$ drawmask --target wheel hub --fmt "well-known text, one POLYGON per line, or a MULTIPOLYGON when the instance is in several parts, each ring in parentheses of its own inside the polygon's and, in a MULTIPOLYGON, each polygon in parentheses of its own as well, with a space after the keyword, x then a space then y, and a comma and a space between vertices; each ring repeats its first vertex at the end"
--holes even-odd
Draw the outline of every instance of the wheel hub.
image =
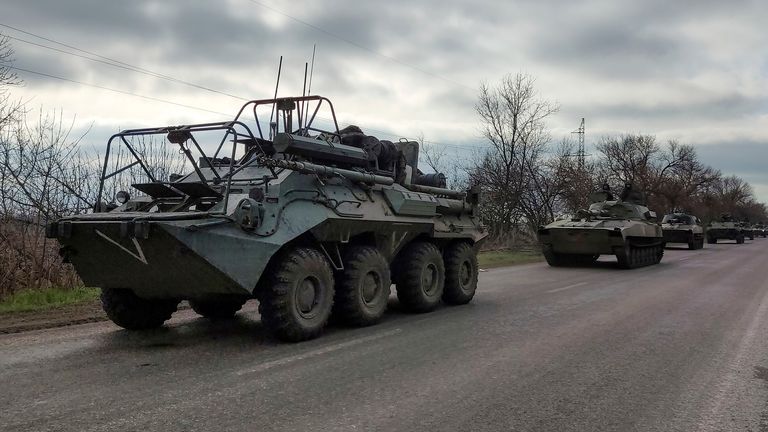
POLYGON ((382 283, 379 274, 373 271, 369 271, 362 280, 361 295, 362 299, 365 304, 370 304, 376 299, 382 288, 381 285, 382 283))
POLYGON ((299 313, 306 318, 311 317, 316 310, 319 302, 321 289, 319 281, 313 277, 307 277, 302 281, 300 282, 296 291, 296 306, 299 313))
POLYGON ((422 286, 425 293, 429 295, 433 294, 437 288, 438 274, 438 270, 434 263, 429 263, 422 272, 422 286))
POLYGON ((471 281, 472 271, 471 265, 469 261, 466 260, 461 263, 459 274, 459 280, 462 286, 464 287, 470 284, 471 281))

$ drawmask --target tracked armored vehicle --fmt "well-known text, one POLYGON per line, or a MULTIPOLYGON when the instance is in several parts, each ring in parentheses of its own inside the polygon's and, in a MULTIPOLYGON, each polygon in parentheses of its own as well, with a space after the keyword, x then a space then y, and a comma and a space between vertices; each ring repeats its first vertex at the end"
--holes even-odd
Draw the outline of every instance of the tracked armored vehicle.
POLYGON ((764 238, 768 237, 768 227, 766 227, 766 225, 762 223, 757 223, 759 224, 754 225, 755 234, 756 238, 758 236, 764 238))
POLYGON ((704 230, 701 221, 695 216, 682 213, 672 213, 664 216, 662 220, 662 228, 665 242, 668 246, 671 243, 682 243, 687 244, 689 249, 693 250, 704 248, 704 230))
POLYGON ((48 226, 47 235, 61 242, 61 255, 72 263, 86 285, 102 288, 103 309, 115 324, 135 331, 161 326, 185 299, 201 316, 216 319, 232 317, 248 299, 257 298, 262 322, 271 333, 288 342, 313 338, 322 331, 333 312, 343 323, 358 326, 375 324, 386 310, 392 282, 403 309, 426 313, 442 302, 453 306, 470 302, 475 294, 478 274, 476 251, 486 233, 476 212, 479 190, 456 191, 445 188, 444 177, 418 171, 418 143, 381 141, 352 126, 340 131, 331 101, 319 96, 254 100, 245 104, 232 121, 120 131, 108 141, 97 202, 94 213, 62 218, 48 226), (152 139, 178 150, 188 171, 184 174, 163 173, 151 163, 159 159, 146 149, 152 139), (120 189, 119 177, 128 175, 131 192, 120 189), (115 191, 117 204, 101 199, 115 191))
POLYGON ((740 222, 739 224, 742 228, 744 232, 745 238, 747 238, 750 240, 754 240, 756 236, 758 236, 759 235, 753 225, 748 222, 744 221, 746 222, 740 222))
POLYGON ((747 235, 744 228, 741 223, 734 221, 732 217, 728 214, 723 214, 720 221, 713 221, 707 226, 706 235, 708 243, 713 244, 717 243, 720 240, 732 240, 739 244, 743 244, 747 235))
POLYGON ((659 263, 662 259, 665 245, 662 229, 655 221, 656 214, 637 202, 615 199, 607 192, 595 192, 590 197, 590 206, 588 210, 582 210, 573 218, 556 221, 539 229, 538 236, 544 256, 550 266, 586 265, 593 263, 602 255, 615 255, 621 268, 635 268, 659 263))

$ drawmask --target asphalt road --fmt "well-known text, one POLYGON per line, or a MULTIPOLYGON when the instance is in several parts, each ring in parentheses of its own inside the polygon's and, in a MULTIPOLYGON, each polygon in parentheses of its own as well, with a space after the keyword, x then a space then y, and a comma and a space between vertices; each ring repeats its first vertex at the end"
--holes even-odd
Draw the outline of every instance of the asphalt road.
POLYGON ((718 244, 699 251, 670 250, 660 266, 621 271, 607 260, 594 268, 550 268, 543 263, 491 270, 481 274, 479 292, 471 306, 445 307, 424 316, 398 313, 395 301, 383 324, 363 329, 331 328, 322 338, 299 344, 280 344, 266 337, 253 306, 232 323, 210 323, 184 310, 166 328, 142 335, 125 332, 109 323, 97 323, 0 337, 0 431, 203 431, 422 431, 593 431, 768 431, 768 240, 759 239, 744 245, 718 244))

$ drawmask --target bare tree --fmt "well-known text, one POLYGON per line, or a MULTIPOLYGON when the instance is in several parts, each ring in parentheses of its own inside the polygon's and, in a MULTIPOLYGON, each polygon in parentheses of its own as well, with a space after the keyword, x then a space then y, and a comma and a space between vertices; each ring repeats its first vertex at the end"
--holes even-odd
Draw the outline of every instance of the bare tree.
POLYGON ((558 110, 558 105, 540 98, 534 87, 534 79, 528 75, 520 73, 504 77, 498 86, 481 85, 479 98, 475 108, 481 120, 482 134, 491 146, 473 164, 470 170, 470 182, 481 186, 484 191, 482 212, 493 233, 500 234, 515 229, 521 224, 528 225, 537 223, 527 218, 539 218, 530 212, 533 207, 524 205, 527 193, 538 188, 542 191, 541 158, 550 137, 545 125, 545 119, 558 110))
POLYGON ((468 188, 467 180, 466 167, 456 156, 449 153, 446 147, 438 144, 426 141, 423 134, 419 134, 416 139, 419 144, 421 162, 425 163, 433 172, 442 173, 446 176, 447 187, 456 190, 468 188))

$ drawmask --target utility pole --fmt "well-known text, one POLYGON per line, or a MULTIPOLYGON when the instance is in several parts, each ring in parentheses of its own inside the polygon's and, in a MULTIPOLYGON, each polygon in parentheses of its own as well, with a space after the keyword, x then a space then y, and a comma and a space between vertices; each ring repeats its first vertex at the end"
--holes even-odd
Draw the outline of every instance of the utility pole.
POLYGON ((585 120, 586 119, 582 118, 579 128, 571 133, 578 134, 578 150, 576 155, 577 157, 578 169, 583 172, 585 167, 585 120))

